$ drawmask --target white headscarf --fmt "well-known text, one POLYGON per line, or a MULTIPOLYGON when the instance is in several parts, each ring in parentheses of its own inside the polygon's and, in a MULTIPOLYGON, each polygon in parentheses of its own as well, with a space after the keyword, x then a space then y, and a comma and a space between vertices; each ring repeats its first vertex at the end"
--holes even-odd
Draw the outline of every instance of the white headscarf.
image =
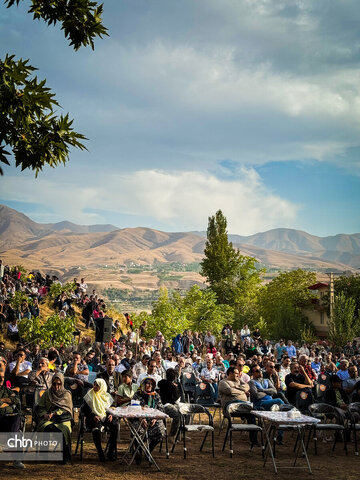
POLYGON ((95 392, 93 388, 88 391, 84 398, 84 399, 91 409, 94 414, 100 417, 101 420, 104 421, 106 417, 106 409, 112 405, 113 401, 113 397, 107 393, 107 385, 105 379, 97 378, 94 383, 95 383, 100 387, 99 391, 95 392))

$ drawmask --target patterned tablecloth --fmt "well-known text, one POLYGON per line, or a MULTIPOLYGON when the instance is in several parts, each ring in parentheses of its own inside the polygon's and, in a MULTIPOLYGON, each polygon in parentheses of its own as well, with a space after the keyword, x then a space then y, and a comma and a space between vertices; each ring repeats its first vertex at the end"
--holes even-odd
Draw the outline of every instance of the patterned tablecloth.
POLYGON ((127 418, 132 419, 130 418, 155 419, 163 419, 168 418, 168 415, 160 411, 160 410, 147 407, 133 406, 128 406, 126 407, 118 407, 108 408, 107 412, 112 415, 119 418, 127 418))
POLYGON ((311 425, 316 424, 320 422, 320 420, 316 418, 301 414, 300 416, 294 418, 288 415, 289 412, 269 411, 258 411, 254 410, 250 412, 255 416, 263 419, 268 421, 272 423, 300 425, 311 425))

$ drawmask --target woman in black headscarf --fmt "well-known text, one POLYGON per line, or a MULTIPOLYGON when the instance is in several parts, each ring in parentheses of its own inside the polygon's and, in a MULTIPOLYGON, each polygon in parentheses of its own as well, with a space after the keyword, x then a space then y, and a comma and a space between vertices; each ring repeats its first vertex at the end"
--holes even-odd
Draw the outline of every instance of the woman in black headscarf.
POLYGON ((36 407, 36 416, 38 421, 36 431, 59 432, 63 433, 63 463, 69 463, 71 456, 71 424, 73 412, 73 407, 71 393, 64 388, 64 378, 62 374, 56 373, 52 379, 51 388, 45 391, 36 407))

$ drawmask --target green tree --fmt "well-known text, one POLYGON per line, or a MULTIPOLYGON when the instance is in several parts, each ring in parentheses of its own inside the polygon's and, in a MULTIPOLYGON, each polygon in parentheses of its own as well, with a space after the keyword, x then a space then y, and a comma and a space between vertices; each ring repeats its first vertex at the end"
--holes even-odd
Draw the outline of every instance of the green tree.
POLYGON ((360 274, 354 274, 352 275, 343 275, 335 279, 334 284, 334 290, 336 295, 343 294, 347 298, 352 298, 355 303, 355 315, 358 316, 360 311, 360 274))
POLYGON ((182 301, 184 314, 189 322, 189 327, 192 331, 203 332, 210 330, 213 334, 218 335, 225 324, 232 324, 234 319, 234 309, 229 305, 222 305, 218 304, 216 295, 211 289, 203 290, 196 285, 194 285, 187 293, 185 297, 182 301))
POLYGON ((155 336, 157 330, 161 331, 165 338, 169 340, 185 329, 189 328, 189 323, 184 313, 181 308, 181 300, 176 296, 169 296, 168 290, 164 287, 162 287, 159 293, 159 297, 153 304, 151 315, 148 320, 147 335, 151 337, 155 336))
POLYGON ((36 342, 40 342, 42 338, 42 320, 38 317, 33 317, 29 318, 25 317, 18 321, 18 325, 19 333, 21 338, 25 339, 25 341, 29 343, 36 342))
POLYGON ((70 317, 62 318, 57 314, 53 314, 43 321, 38 317, 24 318, 18 321, 18 325, 20 336, 25 339, 26 342, 37 342, 43 347, 58 346, 62 345, 67 346, 73 342, 75 326, 74 319, 70 317))
POLYGON ((300 340, 303 330, 309 328, 310 324, 303 312, 304 308, 311 306, 311 301, 314 296, 308 288, 312 284, 316 282, 316 275, 311 272, 307 272, 301 269, 282 273, 261 289, 258 301, 259 311, 267 325, 270 334, 275 338, 283 337, 287 339, 300 340))
POLYGON ((9 296, 9 302, 11 306, 14 310, 18 312, 20 311, 20 307, 23 302, 27 302, 30 306, 33 302, 32 300, 28 295, 23 292, 19 291, 15 291, 15 293, 11 296, 9 296))
MULTIPOLYGON (((70 147, 76 147, 83 150, 87 148, 80 142, 86 139, 84 135, 74 131, 72 127, 73 122, 68 114, 57 116, 54 109, 59 106, 54 94, 46 85, 46 80, 41 81, 31 75, 37 69, 28 64, 29 60, 15 60, 14 55, 6 55, 5 59, 0 59, 0 163, 11 165, 8 158, 10 151, 14 157, 16 167, 34 170, 36 175, 47 165, 54 167, 69 160, 70 147)), ((51 1, 31 0, 29 12, 33 14, 34 19, 42 19, 50 25, 60 22, 65 35, 75 50, 88 45, 94 48, 94 37, 107 35, 106 29, 102 24, 101 18, 103 6, 89 0, 55 0, 51 1)), ((22 0, 4 0, 8 8, 15 4, 19 5, 22 0)), ((0 175, 3 171, 0 166, 0 175)))
POLYGON ((234 316, 234 311, 232 307, 228 305, 221 305, 217 303, 216 293, 208 289, 204 290, 200 289, 196 284, 183 297, 177 292, 169 293, 167 289, 163 287, 160 290, 158 299, 153 304, 152 311, 150 315, 143 312, 132 317, 137 328, 145 319, 148 324, 146 335, 152 338, 159 329, 166 339, 171 340, 173 337, 187 329, 194 331, 202 332, 210 330, 215 334, 219 334, 224 324, 233 322, 234 316))
POLYGON ((76 289, 76 284, 73 282, 68 282, 64 284, 58 283, 59 282, 55 282, 51 284, 49 291, 49 298, 54 299, 58 296, 63 292, 69 294, 76 289))
POLYGON ((249 315, 253 315, 257 294, 261 281, 260 274, 263 272, 257 268, 257 260, 252 257, 242 255, 239 250, 234 248, 232 242, 228 242, 227 221, 221 210, 216 212, 215 216, 209 217, 207 232, 207 240, 204 251, 205 256, 201 263, 201 273, 206 279, 209 284, 211 290, 216 294, 218 303, 230 305, 235 308, 236 316, 239 319, 248 319, 249 315))
POLYGON ((356 314, 356 301, 350 297, 348 299, 344 293, 341 293, 335 297, 333 318, 329 320, 329 330, 328 339, 340 350, 347 342, 360 334, 360 322, 359 318, 356 314))

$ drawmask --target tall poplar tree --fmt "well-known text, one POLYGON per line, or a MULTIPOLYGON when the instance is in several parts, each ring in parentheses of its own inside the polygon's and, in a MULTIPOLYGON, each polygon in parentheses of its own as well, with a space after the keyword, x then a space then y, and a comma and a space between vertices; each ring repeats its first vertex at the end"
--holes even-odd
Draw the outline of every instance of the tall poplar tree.
POLYGON ((216 293, 218 303, 234 306, 237 319, 250 320, 248 317, 253 310, 256 303, 256 294, 260 285, 260 272, 256 267, 257 262, 255 258, 242 255, 238 249, 234 248, 233 244, 228 240, 227 221, 221 210, 218 210, 214 216, 209 217, 207 233, 207 241, 204 251, 205 257, 201 263, 201 273, 206 279, 209 284, 210 289, 216 293))

